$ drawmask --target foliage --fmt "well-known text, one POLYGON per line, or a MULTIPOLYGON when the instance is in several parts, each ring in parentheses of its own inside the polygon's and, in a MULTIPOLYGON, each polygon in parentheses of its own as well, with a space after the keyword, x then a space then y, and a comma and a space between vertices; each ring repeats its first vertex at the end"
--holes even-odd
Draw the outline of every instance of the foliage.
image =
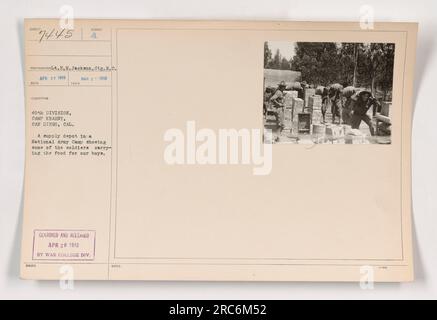
POLYGON ((345 86, 365 87, 371 89, 374 94, 377 90, 381 90, 385 96, 392 89, 395 45, 392 43, 345 43, 323 42, 299 42, 295 43, 295 55, 290 61, 281 56, 279 49, 273 54, 266 41, 264 45, 264 67, 269 69, 292 70, 301 72, 303 80, 315 86, 328 86, 333 83, 338 83, 345 86))
POLYGON ((296 43, 295 54, 291 62, 291 66, 292 70, 300 71, 302 75, 302 79, 309 83, 313 84, 316 86, 321 85, 325 86, 333 82, 338 82, 338 75, 341 74, 341 66, 339 63, 339 57, 337 45, 333 43, 300 42, 296 43))

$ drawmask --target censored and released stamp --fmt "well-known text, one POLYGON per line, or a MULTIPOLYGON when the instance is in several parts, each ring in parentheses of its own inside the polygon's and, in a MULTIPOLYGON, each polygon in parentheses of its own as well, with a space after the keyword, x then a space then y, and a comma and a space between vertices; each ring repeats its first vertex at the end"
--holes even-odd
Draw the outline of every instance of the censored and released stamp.
POLYGON ((33 260, 45 260, 68 261, 91 261, 95 259, 95 254, 96 232, 93 230, 34 230, 33 252, 32 257, 33 260))

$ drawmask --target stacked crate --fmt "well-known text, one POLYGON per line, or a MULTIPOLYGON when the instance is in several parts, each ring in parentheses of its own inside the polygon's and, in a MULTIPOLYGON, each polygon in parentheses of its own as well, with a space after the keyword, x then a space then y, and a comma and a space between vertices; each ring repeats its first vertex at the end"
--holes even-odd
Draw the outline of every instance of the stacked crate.
POLYGON ((294 114, 294 100, 298 95, 297 91, 284 91, 284 126, 284 130, 290 133, 292 132, 292 126, 294 114))
POLYGON ((308 98, 308 107, 310 111, 312 114, 312 119, 313 123, 321 123, 322 121, 322 97, 319 95, 314 95, 309 97, 308 98))
POLYGON ((297 118, 297 123, 296 125, 297 133, 310 133, 310 127, 311 121, 310 114, 308 113, 303 112, 304 106, 304 100, 300 98, 294 98, 293 101, 294 109, 298 111, 297 118))
POLYGON ((293 98, 293 106, 296 111, 302 112, 304 105, 304 101, 302 99, 298 98, 293 98))
POLYGON ((325 139, 325 135, 326 127, 324 124, 317 123, 313 123, 315 124, 312 124, 312 136, 314 143, 320 144, 318 143, 324 143, 325 139))
POLYGON ((303 133, 308 134, 310 134, 311 130, 311 114, 309 113, 298 113, 297 129, 297 133, 299 134, 303 133))
POLYGON ((391 125, 390 114, 392 103, 387 101, 383 101, 381 104, 381 108, 380 113, 376 113, 376 134, 379 135, 390 135, 391 133, 391 125))
POLYGON ((338 143, 345 143, 345 126, 339 125, 329 124, 331 125, 327 125, 326 130, 326 135, 329 140, 333 143, 337 144, 338 143))
POLYGON ((315 95, 316 93, 316 89, 310 88, 306 89, 305 88, 304 95, 304 100, 306 109, 308 106, 309 108, 309 98, 315 95))
POLYGON ((297 91, 284 91, 284 96, 283 100, 284 106, 285 108, 289 108, 290 109, 294 107, 294 99, 297 98, 297 91))

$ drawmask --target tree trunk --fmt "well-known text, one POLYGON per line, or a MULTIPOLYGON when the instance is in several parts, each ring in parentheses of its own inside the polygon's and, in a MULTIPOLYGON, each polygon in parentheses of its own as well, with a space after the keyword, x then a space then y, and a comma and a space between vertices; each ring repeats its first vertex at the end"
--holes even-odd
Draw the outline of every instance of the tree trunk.
POLYGON ((354 47, 354 64, 353 81, 353 87, 356 87, 357 85, 357 73, 358 55, 358 44, 355 44, 354 47))

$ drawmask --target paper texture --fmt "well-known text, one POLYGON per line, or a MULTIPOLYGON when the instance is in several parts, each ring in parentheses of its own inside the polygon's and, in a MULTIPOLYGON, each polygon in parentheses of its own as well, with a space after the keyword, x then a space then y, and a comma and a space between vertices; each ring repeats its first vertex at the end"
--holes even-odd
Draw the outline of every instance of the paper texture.
MULTIPOLYGON (((28 19, 25 24, 26 158, 24 215, 21 274, 24 279, 60 279, 67 271, 77 280, 210 280, 267 281, 413 281, 411 229, 411 133, 412 99, 417 25, 410 23, 376 23, 373 30, 363 30, 358 23, 99 20, 74 20, 74 29, 69 29, 55 19, 28 19), (388 144, 378 142, 366 131, 363 137, 344 134, 341 120, 322 120, 321 99, 311 92, 315 98, 298 98, 292 87, 287 101, 297 101, 298 110, 284 107, 282 132, 265 131, 265 121, 276 121, 274 112, 263 119, 263 104, 266 87, 264 43, 335 43, 341 48, 340 43, 374 43, 395 44, 390 115, 390 138, 388 144), (232 141, 224 138, 231 128, 241 133, 241 144, 232 150, 232 141), (310 126, 305 133, 305 114, 310 126), (331 143, 344 136, 344 143, 331 143), (311 112, 300 109, 312 105, 311 112)), ((368 128, 364 122, 360 122, 357 133, 368 128)))

